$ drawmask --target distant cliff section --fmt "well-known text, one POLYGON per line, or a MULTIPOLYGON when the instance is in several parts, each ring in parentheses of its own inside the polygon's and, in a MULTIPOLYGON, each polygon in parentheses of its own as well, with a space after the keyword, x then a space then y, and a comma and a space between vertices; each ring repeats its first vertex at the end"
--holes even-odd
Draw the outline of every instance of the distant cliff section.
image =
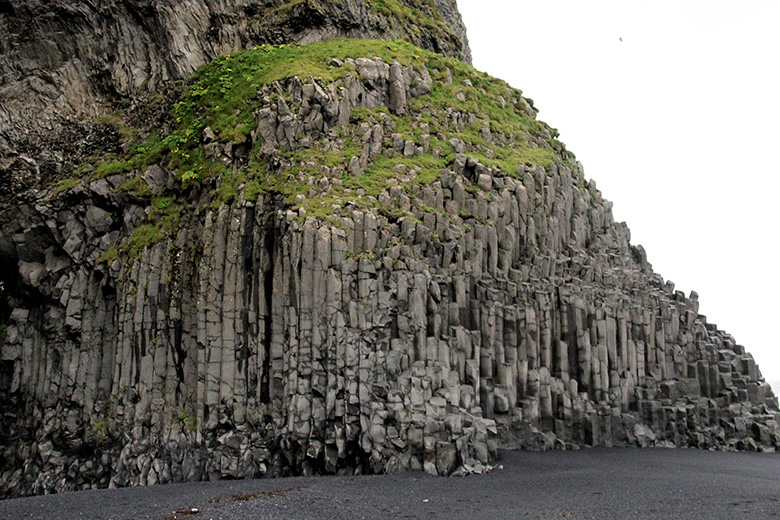
POLYGON ((196 69, 221 54, 263 44, 309 43, 338 37, 404 39, 421 47, 471 63, 466 31, 454 0, 234 0, 110 0, 95 2, 80 0, 0 0, 0 139, 0 188, 5 194, 39 188, 75 168, 86 156, 117 150, 118 137, 95 120, 108 112, 148 101, 148 95, 158 94, 162 86, 189 77, 196 69))

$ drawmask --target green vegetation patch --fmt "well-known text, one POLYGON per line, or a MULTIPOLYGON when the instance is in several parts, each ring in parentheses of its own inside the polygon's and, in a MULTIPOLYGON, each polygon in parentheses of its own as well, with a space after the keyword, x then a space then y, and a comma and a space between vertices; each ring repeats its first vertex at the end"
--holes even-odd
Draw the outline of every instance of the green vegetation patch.
POLYGON ((108 264, 115 259, 119 252, 126 253, 131 261, 139 258, 145 249, 174 234, 178 231, 181 218, 182 204, 172 196, 163 196, 153 199, 148 221, 135 228, 128 239, 116 249, 112 247, 98 259, 108 264))
POLYGON ((397 0, 366 0, 371 11, 395 17, 403 27, 409 28, 412 32, 418 36, 422 33, 426 33, 441 36, 446 35, 449 39, 460 42, 458 38, 452 33, 451 29, 443 19, 435 4, 434 0, 410 0, 414 7, 410 7, 397 0))
POLYGON ((77 177, 74 177, 61 180, 54 186, 53 196, 57 196, 76 187, 81 181, 81 179, 77 177))
MULTIPOLYGON (((448 58, 400 41, 338 39, 306 45, 265 45, 219 57, 203 67, 189 80, 185 94, 172 106, 170 127, 146 132, 143 141, 129 143, 127 154, 108 157, 102 162, 84 170, 94 178, 122 173, 129 178, 119 189, 148 197, 152 206, 148 221, 137 227, 125 243, 103 255, 100 260, 110 264, 120 252, 136 258, 142 250, 178 230, 181 212, 190 205, 192 190, 213 190, 206 206, 212 209, 244 199, 249 201, 267 193, 281 194, 287 204, 306 209, 307 215, 334 216, 348 203, 369 206, 391 213, 393 208, 380 208, 377 199, 391 184, 415 194, 419 188, 438 180, 442 169, 451 168, 456 155, 449 141, 454 138, 464 142, 468 155, 508 176, 519 176, 524 164, 550 166, 556 153, 564 149, 554 129, 536 120, 520 91, 455 59, 448 58), (343 60, 362 57, 380 58, 386 62, 412 66, 421 73, 425 67, 431 76, 430 93, 408 100, 406 116, 391 115, 385 107, 354 109, 349 126, 330 129, 327 137, 298 150, 279 149, 274 166, 267 164, 256 146, 247 164, 236 170, 208 157, 203 141, 204 129, 211 128, 219 147, 231 142, 236 147, 248 143, 256 126, 255 113, 279 96, 287 98, 293 112, 299 109, 284 88, 266 88, 276 82, 297 76, 303 84, 315 80, 322 86, 339 81, 348 74, 356 74, 354 65, 343 60), (371 159, 358 176, 348 171, 349 160, 364 153, 364 143, 355 131, 362 122, 385 128, 382 154, 371 159), (141 177, 144 168, 158 162, 178 176, 179 184, 152 194, 141 177), (388 148, 388 132, 397 133, 417 147, 428 146, 425 154, 409 157, 388 148), (318 192, 318 183, 328 176, 327 190, 318 192), (334 58, 344 63, 333 67, 334 58)), ((388 10, 396 17, 412 16, 411 9, 394 0, 372 0, 371 9, 388 10)), ((123 132, 131 141, 143 133, 123 126, 123 132)), ((68 179, 57 190, 71 189, 79 180, 68 179)))
POLYGON ((206 126, 210 126, 222 141, 241 143, 245 141, 253 128, 253 114, 257 107, 257 93, 260 88, 275 81, 297 76, 304 80, 310 77, 322 78, 323 83, 329 83, 345 75, 350 69, 329 66, 330 59, 344 59, 348 57, 377 56, 391 62, 396 59, 403 64, 410 64, 421 50, 405 42, 338 39, 307 45, 262 45, 250 50, 223 55, 204 66, 193 76, 193 83, 183 101, 174 106, 174 116, 179 128, 168 139, 169 144, 180 143, 179 150, 185 150, 195 143, 206 126))

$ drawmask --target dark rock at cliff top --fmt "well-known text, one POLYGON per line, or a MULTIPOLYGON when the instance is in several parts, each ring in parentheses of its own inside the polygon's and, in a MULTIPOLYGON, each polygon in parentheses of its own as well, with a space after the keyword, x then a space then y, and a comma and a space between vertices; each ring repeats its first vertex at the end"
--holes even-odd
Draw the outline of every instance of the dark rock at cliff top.
POLYGON ((153 97, 172 88, 170 83, 187 78, 199 67, 218 55, 262 44, 307 43, 340 37, 361 38, 404 38, 421 47, 471 62, 466 33, 454 0, 378 0, 372 3, 361 0, 242 0, 226 2, 214 0, 156 1, 141 0, 92 2, 64 0, 42 2, 35 0, 17 0, 0 2, 0 100, 0 200, 51 184, 77 167, 87 157, 116 151, 118 140, 99 121, 117 109, 146 104, 153 97))
POLYGON ((128 104, 140 93, 156 89, 165 82, 187 78, 199 67, 219 55, 260 44, 307 43, 340 37, 361 38, 404 38, 421 47, 471 62, 465 29, 453 0, 377 0, 372 3, 359 0, 324 1, 320 0, 240 0, 228 2, 213 0, 166 1, 160 2, 141 0, 91 2, 64 0, 41 2, 37 0, 14 0, 0 3, 0 31, 4 36, 0 44, 0 93, 4 102, 0 112, 0 144, 7 145, 32 132, 52 130, 62 124, 64 119, 98 115, 106 109, 128 104))
MULTIPOLYGON (((304 45, 259 45, 233 53, 262 30, 294 27, 283 38, 319 40, 342 34, 336 21, 313 23, 311 34, 297 25, 268 25, 264 16, 228 17, 222 33, 235 47, 193 46, 210 50, 192 62, 167 48, 145 64, 164 63, 152 92, 134 97, 133 83, 114 70, 107 76, 130 102, 96 121, 73 105, 61 112, 86 116, 61 125, 52 115, 52 135, 75 135, 45 148, 47 133, 28 123, 23 112, 6 112, 8 150, 4 170, 10 187, 0 209, 0 316, 3 326, 0 360, 2 495, 207 479, 323 473, 390 472, 412 467, 443 475, 488 471, 498 443, 535 449, 625 445, 774 450, 780 440, 777 401, 746 350, 699 314, 696 294, 687 297, 653 272, 641 247, 632 246, 626 225, 613 222, 610 205, 520 92, 456 60, 398 41, 335 39, 304 45), (162 84, 226 49, 182 85, 162 84), (52 152, 69 143, 75 158, 52 152), (36 150, 35 156, 20 152, 19 142, 36 150), (44 177, 61 180, 43 189, 44 177)), ((431 49, 468 54, 454 6, 438 2, 431 34, 397 22, 396 31, 431 49)), ((368 30, 345 35, 373 35, 370 27, 392 27, 384 13, 405 4, 385 0, 371 4, 292 2, 266 16, 298 9, 368 13, 368 30)), ((123 3, 137 25, 156 20, 152 7, 123 3)), ((199 2, 155 7, 196 17, 199 2)), ((2 9, 6 21, 36 11, 14 5, 2 9)), ((94 77, 78 74, 72 85, 91 85, 94 77)))

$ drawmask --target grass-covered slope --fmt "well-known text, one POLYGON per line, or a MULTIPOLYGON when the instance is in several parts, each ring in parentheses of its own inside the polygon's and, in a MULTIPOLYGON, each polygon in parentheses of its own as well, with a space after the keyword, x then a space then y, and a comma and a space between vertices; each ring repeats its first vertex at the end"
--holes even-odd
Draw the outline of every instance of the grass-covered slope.
MULTIPOLYGON (((505 176, 519 177, 523 164, 550 165, 564 146, 555 139, 556 131, 535 120, 533 105, 518 90, 455 59, 441 56, 401 41, 352 40, 340 39, 305 45, 260 46, 245 51, 223 55, 200 69, 187 83, 178 102, 171 105, 169 123, 162 128, 144 128, 144 119, 120 112, 106 120, 126 136, 125 155, 98 158, 76 170, 80 176, 91 180, 120 173, 128 178, 120 188, 151 200, 149 222, 135 229, 122 247, 136 251, 176 229, 181 208, 197 200, 201 210, 235 202, 240 196, 249 201, 269 191, 281 195, 288 204, 318 217, 336 215, 345 203, 384 208, 377 200, 385 189, 399 184, 409 193, 438 179, 442 170, 453 168, 457 149, 505 176), (263 109, 301 111, 301 100, 291 93, 290 82, 315 84, 336 99, 350 79, 362 79, 355 58, 381 59, 385 64, 398 64, 418 73, 424 84, 408 101, 403 113, 393 113, 384 105, 354 108, 345 124, 327 125, 317 138, 263 152, 264 143, 256 131, 258 114, 263 109), (159 164, 174 175, 176 185, 152 191, 140 176, 152 164, 159 164), (378 125, 384 130, 380 149, 367 158, 365 131, 378 125), (207 151, 211 148, 241 150, 240 160, 207 151), (402 144, 413 143, 413 150, 398 148, 399 136, 402 144), (360 172, 349 168, 360 157, 360 172)), ((60 182, 55 191, 59 193, 78 185, 76 178, 60 182)))

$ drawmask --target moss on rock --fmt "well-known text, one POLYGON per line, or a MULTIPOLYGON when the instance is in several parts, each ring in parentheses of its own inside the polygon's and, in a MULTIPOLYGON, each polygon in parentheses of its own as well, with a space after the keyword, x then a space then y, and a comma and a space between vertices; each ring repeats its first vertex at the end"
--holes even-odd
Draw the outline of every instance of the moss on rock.
MULTIPOLYGON (((190 79, 180 99, 172 105, 169 128, 125 130, 137 140, 128 144, 128 153, 81 168, 92 172, 91 179, 117 174, 126 175, 123 189, 149 200, 172 200, 174 210, 150 210, 147 224, 133 232, 123 247, 134 252, 177 229, 179 211, 217 210, 221 205, 254 200, 262 194, 278 194, 287 206, 300 211, 302 216, 337 217, 350 207, 376 208, 400 218, 411 215, 409 208, 386 207, 388 189, 403 189, 411 199, 421 196, 423 188, 440 179, 442 171, 479 167, 472 180, 476 190, 479 173, 520 178, 523 165, 549 166, 555 161, 574 159, 555 138, 556 131, 535 119, 536 112, 521 91, 464 63, 400 41, 337 39, 305 45, 261 45, 249 50, 223 55, 204 66, 190 79), (142 179, 148 165, 159 164, 177 180, 172 186, 153 189, 142 179), (403 83, 403 110, 392 109, 386 88, 392 81, 387 72, 391 66, 398 67, 395 81, 403 83), (261 119, 295 120, 295 133, 277 141, 277 134, 285 132, 274 125, 272 135, 263 136, 261 119), (349 96, 348 109, 338 108, 349 96)), ((119 117, 116 124, 129 128, 119 117)))

